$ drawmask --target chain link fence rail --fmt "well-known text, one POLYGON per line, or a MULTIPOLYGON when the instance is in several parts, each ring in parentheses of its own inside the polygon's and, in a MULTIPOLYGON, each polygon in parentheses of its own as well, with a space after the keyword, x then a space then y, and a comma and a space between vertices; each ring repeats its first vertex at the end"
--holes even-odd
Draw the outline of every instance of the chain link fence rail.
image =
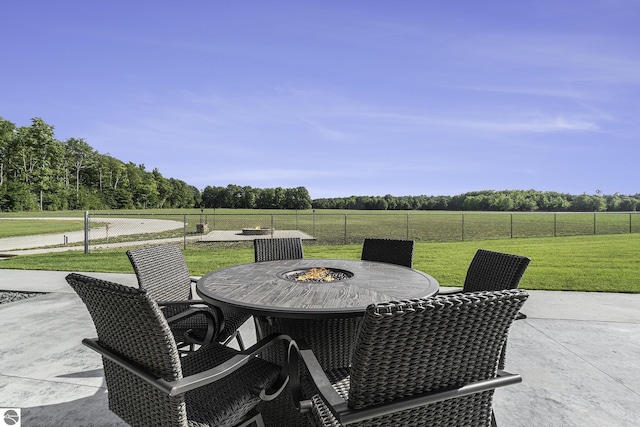
POLYGON ((179 242, 185 247, 213 241, 250 241, 257 237, 275 237, 300 236, 307 244, 313 242, 326 245, 359 244, 367 237, 407 239, 423 242, 466 241, 513 238, 568 236, 581 235, 635 233, 640 232, 640 217, 637 212, 587 213, 514 213, 484 212, 437 212, 321 213, 288 213, 276 214, 259 212, 242 214, 231 213, 165 214, 87 212, 85 222, 85 251, 91 246, 98 247, 102 245, 132 242, 179 242))

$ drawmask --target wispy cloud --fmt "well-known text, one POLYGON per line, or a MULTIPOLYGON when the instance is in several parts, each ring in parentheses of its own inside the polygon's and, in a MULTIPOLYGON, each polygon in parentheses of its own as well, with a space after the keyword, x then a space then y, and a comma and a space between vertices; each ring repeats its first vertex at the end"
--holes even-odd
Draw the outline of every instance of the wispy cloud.
POLYGON ((581 99, 591 96, 591 94, 578 91, 574 89, 543 87, 519 86, 482 86, 470 87, 461 88, 466 90, 497 93, 519 95, 556 98, 581 99))
POLYGON ((460 127, 498 132, 523 132, 546 133, 572 131, 581 132, 590 132, 599 130, 599 126, 593 121, 569 119, 561 117, 515 121, 479 121, 475 120, 469 121, 450 121, 449 125, 455 127, 460 127))

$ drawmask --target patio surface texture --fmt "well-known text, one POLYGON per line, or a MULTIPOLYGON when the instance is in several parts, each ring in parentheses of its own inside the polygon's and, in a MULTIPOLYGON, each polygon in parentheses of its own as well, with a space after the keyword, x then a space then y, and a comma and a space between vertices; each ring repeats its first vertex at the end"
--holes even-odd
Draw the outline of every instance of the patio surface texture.
MULTIPOLYGON (((639 426, 640 419, 640 294, 630 294, 530 291, 530 297, 522 310, 529 318, 514 322, 509 336, 506 370, 523 376, 523 383, 497 390, 495 395, 494 408, 499 426, 507 427, 528 426, 639 426)), ((0 305, 0 408, 21 408, 22 426, 118 426, 127 425, 107 409, 107 394, 100 356, 80 344, 83 337, 95 337, 95 330, 86 308, 65 281, 66 272, 8 270, 0 269, 0 290, 48 292, 37 297, 0 305)), ((124 284, 136 285, 134 274, 85 273, 124 284)), ((248 345, 252 343, 253 327, 250 320, 243 326, 242 333, 248 345)))

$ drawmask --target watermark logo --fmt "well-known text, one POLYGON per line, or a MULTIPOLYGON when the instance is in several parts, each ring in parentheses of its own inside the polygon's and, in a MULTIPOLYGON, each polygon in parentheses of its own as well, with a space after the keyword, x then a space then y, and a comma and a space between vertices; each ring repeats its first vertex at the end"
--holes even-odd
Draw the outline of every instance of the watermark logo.
POLYGON ((0 421, 0 426, 6 426, 21 427, 21 408, 0 408, 0 414, 2 414, 2 421, 0 421))

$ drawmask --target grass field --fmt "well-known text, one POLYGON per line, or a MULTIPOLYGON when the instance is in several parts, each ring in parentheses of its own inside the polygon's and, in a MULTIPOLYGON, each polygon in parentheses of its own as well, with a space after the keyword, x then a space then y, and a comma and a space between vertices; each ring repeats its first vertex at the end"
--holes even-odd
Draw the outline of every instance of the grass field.
POLYGON ((84 220, 67 220, 63 221, 55 220, 39 219, 34 221, 30 220, 13 219, 0 221, 0 238, 25 236, 43 234, 51 234, 68 232, 73 231, 80 231, 84 229, 84 220))
MULTIPOLYGON (((314 237, 318 245, 338 245, 359 244, 367 237, 382 237, 414 240, 418 242, 445 242, 478 241, 497 239, 627 234, 640 233, 640 214, 636 212, 574 213, 524 213, 428 211, 369 211, 335 210, 302 211, 223 209, 201 211, 193 208, 192 210, 150 210, 91 212, 89 224, 99 232, 90 233, 91 244, 111 243, 172 237, 176 238, 198 236, 196 225, 205 222, 211 230, 239 230, 246 227, 272 227, 277 230, 299 230, 314 237), (117 225, 112 225, 108 240, 100 229, 109 218, 128 218, 143 221, 147 218, 170 220, 185 223, 185 227, 164 231, 117 237, 117 225)), ((0 215, 0 225, 7 237, 11 221, 2 221, 3 217, 25 218, 28 213, 4 214, 0 215)), ((81 211, 55 213, 47 212, 37 214, 44 217, 60 216, 73 217, 84 217, 81 211)))
MULTIPOLYGON (((476 250, 481 248, 528 256, 532 261, 521 283, 521 287, 527 289, 640 293, 640 234, 613 234, 542 238, 502 239, 456 242, 417 242, 414 257, 414 268, 427 272, 436 278, 442 286, 461 286, 468 266, 476 250)), ((133 273, 124 249, 95 250, 89 254, 74 251, 15 257, 0 261, 0 268, 98 272, 120 272, 133 273)), ((232 265, 253 261, 253 250, 250 242, 240 243, 220 243, 200 245, 191 245, 184 251, 191 274, 202 275, 209 271, 232 265)), ((305 244, 305 258, 332 258, 359 259, 361 252, 361 244, 335 245, 305 244)))

